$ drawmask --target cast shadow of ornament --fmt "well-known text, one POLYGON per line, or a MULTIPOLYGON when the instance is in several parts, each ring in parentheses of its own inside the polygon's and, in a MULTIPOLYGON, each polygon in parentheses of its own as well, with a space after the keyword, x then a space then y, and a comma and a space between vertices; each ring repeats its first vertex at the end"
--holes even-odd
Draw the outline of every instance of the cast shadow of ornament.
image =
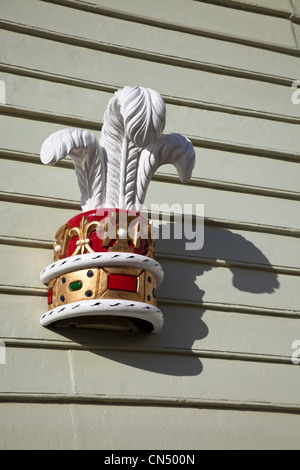
MULTIPOLYGON (((205 291, 200 288, 202 276, 212 270, 219 269, 217 260, 227 261, 229 265, 220 268, 230 270, 232 274, 232 285, 239 291, 254 294, 274 294, 280 286, 277 274, 267 258, 254 244, 241 235, 224 228, 213 226, 208 223, 205 227, 204 245, 201 250, 186 252, 186 240, 174 238, 174 225, 170 223, 171 238, 167 240, 159 238, 157 242, 158 258, 164 266, 165 274, 165 279, 159 291, 159 305, 164 313, 165 322, 162 330, 155 335, 129 333, 95 332, 69 328, 61 330, 61 334, 94 353, 113 361, 119 362, 131 367, 160 374, 182 377, 199 375, 203 370, 203 363, 200 358, 208 353, 201 343, 210 334, 222 334, 222 332, 210 331, 203 318, 206 311, 205 291), (229 260, 250 260, 256 265, 265 266, 265 270, 261 272, 255 269, 242 269, 238 263, 236 267, 229 260), (115 348, 113 352, 107 350, 115 348)), ((220 315, 227 313, 220 308, 220 315)))

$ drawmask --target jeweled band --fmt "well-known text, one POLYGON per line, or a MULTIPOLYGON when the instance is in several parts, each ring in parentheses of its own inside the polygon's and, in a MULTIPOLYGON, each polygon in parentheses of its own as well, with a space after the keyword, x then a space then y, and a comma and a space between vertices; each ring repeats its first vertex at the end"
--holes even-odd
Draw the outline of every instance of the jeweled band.
MULTIPOLYGON (((151 224, 137 213, 107 209, 87 212, 76 216, 58 230, 54 244, 54 262, 45 268, 40 275, 42 282, 48 285, 48 313, 42 316, 41 324, 45 326, 54 322, 59 326, 78 325, 84 326, 86 320, 90 327, 100 327, 103 322, 102 316, 108 317, 108 312, 113 311, 115 317, 130 314, 131 321, 150 332, 161 328, 163 320, 162 314, 157 307, 157 288, 163 280, 163 269, 155 259, 155 242, 151 237, 151 224), (103 309, 106 304, 107 310, 103 309)), ((104 325, 107 329, 107 320, 104 325)))
POLYGON ((104 267, 102 268, 84 269, 65 274, 51 280, 48 285, 48 305, 50 309, 73 302, 81 300, 96 299, 116 299, 131 300, 139 302, 144 302, 156 306, 157 302, 157 281, 155 276, 149 271, 136 268, 104 267))

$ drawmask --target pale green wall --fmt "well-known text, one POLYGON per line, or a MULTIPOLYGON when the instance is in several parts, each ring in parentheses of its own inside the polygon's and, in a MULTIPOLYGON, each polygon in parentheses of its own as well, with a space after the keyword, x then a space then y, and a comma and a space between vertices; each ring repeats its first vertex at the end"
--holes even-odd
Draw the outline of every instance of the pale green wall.
POLYGON ((1 298, 0 339, 7 345, 6 365, 0 365, 0 449, 122 449, 299 448, 300 417, 299 370, 291 361, 293 341, 300 339, 299 326, 300 223, 299 210, 300 191, 299 140, 300 106, 292 105, 292 82, 300 77, 300 9, 297 0, 216 0, 211 2, 192 0, 47 0, 0 0, 0 79, 3 83, 0 95, 1 218, 0 245, 1 256, 0 289, 1 298), (80 211, 79 192, 71 160, 52 168, 41 165, 38 154, 43 140, 53 132, 68 127, 88 128, 100 136, 103 113, 113 92, 127 84, 152 87, 163 95, 167 104, 167 132, 178 132, 192 139, 198 159, 190 185, 181 185, 173 167, 162 167, 151 184, 146 203, 205 203, 205 247, 198 252, 186 252, 182 241, 158 241, 158 256, 167 277, 160 289, 160 306, 165 316, 165 327, 155 336, 62 329, 44 329, 38 322, 47 307, 46 290, 39 280, 39 272, 52 261, 52 242, 56 229, 80 211))

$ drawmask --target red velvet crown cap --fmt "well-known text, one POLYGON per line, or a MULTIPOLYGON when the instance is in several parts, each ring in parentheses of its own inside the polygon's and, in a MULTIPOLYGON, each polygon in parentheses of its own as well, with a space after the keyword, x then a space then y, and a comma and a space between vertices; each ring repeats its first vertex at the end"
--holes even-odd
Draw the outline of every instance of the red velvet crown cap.
MULTIPOLYGON (((127 215, 127 216, 139 218, 139 221, 143 223, 147 227, 148 223, 148 219, 139 213, 122 209, 108 208, 100 209, 96 209, 78 214, 68 221, 66 225, 70 228, 80 227, 81 222, 84 217, 90 222, 96 222, 103 221, 103 222, 115 224, 115 213, 122 213, 127 215)), ((116 243, 116 239, 112 240, 108 246, 103 246, 103 239, 100 233, 95 229, 89 234, 89 244, 94 252, 107 252, 111 246, 112 246, 116 243)), ((135 247, 133 243, 129 243, 129 246, 133 248, 136 254, 146 255, 149 243, 148 238, 141 238, 139 247, 135 247)), ((77 247, 76 242, 78 242, 79 238, 78 236, 74 236, 69 242, 66 253, 64 257, 68 257, 72 255, 77 247)))

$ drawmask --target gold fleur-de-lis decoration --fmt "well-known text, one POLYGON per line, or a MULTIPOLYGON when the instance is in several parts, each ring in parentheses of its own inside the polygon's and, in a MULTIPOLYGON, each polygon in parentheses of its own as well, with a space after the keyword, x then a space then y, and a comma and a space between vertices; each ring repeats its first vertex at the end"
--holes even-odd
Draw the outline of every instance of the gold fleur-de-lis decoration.
POLYGON ((97 230, 99 226, 99 222, 95 221, 89 223, 88 219, 84 216, 80 223, 80 227, 74 227, 70 229, 69 234, 69 238, 72 239, 78 236, 78 240, 76 242, 76 248, 72 255, 73 256, 79 254, 83 254, 87 252, 94 252, 91 247, 90 242, 90 236, 93 231, 97 230))

